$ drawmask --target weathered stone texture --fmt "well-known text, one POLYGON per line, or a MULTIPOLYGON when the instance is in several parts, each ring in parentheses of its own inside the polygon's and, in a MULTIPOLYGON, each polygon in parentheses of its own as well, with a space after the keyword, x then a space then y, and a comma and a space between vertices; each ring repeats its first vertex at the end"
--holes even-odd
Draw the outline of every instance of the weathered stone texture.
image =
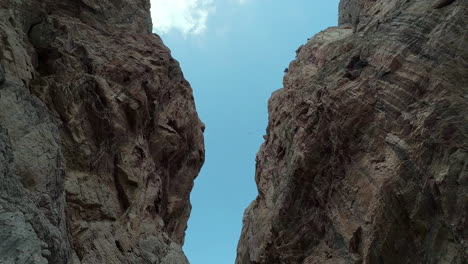
POLYGON ((204 126, 196 114, 191 87, 184 78, 179 66, 159 37, 150 33, 151 23, 148 0, 64 1, 0 0, 0 178, 0 263, 82 263, 152 263, 171 264, 188 263, 181 250, 190 209, 189 194, 204 159, 203 132, 204 126))
POLYGON ((284 78, 284 87, 273 94, 269 103, 269 123, 265 140, 257 156, 256 180, 260 195, 245 211, 242 234, 238 247, 236 263, 242 264, 389 263, 459 264, 468 263, 468 1, 390 0, 341 0, 339 26, 330 28, 318 34, 301 47, 284 78))

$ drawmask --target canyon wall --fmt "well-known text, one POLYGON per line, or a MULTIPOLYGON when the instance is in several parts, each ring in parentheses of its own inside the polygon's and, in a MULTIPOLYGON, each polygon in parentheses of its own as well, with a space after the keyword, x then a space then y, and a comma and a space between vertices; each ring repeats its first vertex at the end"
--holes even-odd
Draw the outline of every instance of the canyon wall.
POLYGON ((339 25, 320 32, 297 50, 297 57, 291 64, 284 78, 284 88, 274 92, 269 102, 269 122, 264 142, 258 154, 255 179, 258 186, 258 196, 245 211, 242 233, 238 246, 236 264, 315 264, 338 263, 399 264, 403 263, 440 264, 468 264, 468 11, 468 0, 342 0, 339 6, 339 25))
POLYGON ((140 263, 177 264, 188 263, 181 249, 190 212, 189 192, 204 160, 203 125, 197 115, 190 85, 184 78, 178 64, 158 36, 151 34, 152 27, 148 0, 58 0, 0 0, 0 264, 71 264, 140 263))

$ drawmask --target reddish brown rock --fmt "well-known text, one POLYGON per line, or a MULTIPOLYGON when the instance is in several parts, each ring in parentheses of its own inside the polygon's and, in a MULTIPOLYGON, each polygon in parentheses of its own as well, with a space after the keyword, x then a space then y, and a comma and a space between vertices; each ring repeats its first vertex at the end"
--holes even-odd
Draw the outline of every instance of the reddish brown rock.
POLYGON ((169 264, 188 263, 181 250, 190 211, 189 194, 204 159, 203 132, 204 126, 197 116, 190 85, 184 78, 179 66, 159 37, 150 33, 151 23, 148 0, 67 1, 24 1, 0 0, 0 78, 5 68, 6 81, 0 80, 0 175, 6 184, 0 188, 0 239, 0 263, 58 263, 154 263, 169 264))
POLYGON ((456 264, 468 263, 468 71, 468 1, 448 1, 442 6, 440 1, 368 0, 342 0, 340 4, 340 22, 338 27, 330 28, 318 34, 302 46, 284 78, 284 88, 274 93, 269 102, 269 122, 266 139, 257 156, 256 180, 260 195, 245 211, 242 234, 238 247, 236 263, 243 264, 393 263, 456 264))

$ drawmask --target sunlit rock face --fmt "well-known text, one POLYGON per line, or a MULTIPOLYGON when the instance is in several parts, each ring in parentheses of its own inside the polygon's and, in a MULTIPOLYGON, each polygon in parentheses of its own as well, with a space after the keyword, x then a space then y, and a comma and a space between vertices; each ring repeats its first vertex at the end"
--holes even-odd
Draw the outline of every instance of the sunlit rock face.
POLYGON ((152 34, 148 0, 109 0, 101 1, 79 0, 52 1, 16 0, 0 0, 0 263, 56 264, 147 263, 170 264, 188 263, 181 249, 190 212, 189 194, 204 159, 203 126, 196 113, 190 85, 184 78, 179 66, 158 36, 152 34))
POLYGON ((245 211, 242 234, 238 246, 236 264, 260 264, 387 263, 463 264, 468 262, 468 1, 398 0, 341 0, 338 27, 330 28, 318 34, 298 49, 297 55, 284 78, 284 87, 273 94, 269 102, 269 123, 265 140, 257 156, 256 180, 259 193, 255 201, 245 211))

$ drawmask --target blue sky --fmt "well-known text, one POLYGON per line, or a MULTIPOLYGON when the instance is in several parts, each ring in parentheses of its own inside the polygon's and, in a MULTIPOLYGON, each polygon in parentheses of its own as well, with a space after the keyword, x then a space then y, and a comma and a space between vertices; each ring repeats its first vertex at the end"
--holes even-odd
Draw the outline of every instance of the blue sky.
POLYGON ((256 196, 257 192, 254 179, 255 163, 255 156, 263 140, 267 123, 267 102, 272 92, 282 87, 283 71, 294 58, 296 49, 316 33, 337 23, 338 0, 290 0, 286 1, 274 0, 152 0, 153 30, 161 36, 173 55, 180 63, 186 79, 190 82, 193 89, 198 112, 205 125, 206 162, 195 184, 191 197, 193 207, 184 247, 185 253, 192 264, 234 264, 237 245, 241 230, 243 211, 256 196))

